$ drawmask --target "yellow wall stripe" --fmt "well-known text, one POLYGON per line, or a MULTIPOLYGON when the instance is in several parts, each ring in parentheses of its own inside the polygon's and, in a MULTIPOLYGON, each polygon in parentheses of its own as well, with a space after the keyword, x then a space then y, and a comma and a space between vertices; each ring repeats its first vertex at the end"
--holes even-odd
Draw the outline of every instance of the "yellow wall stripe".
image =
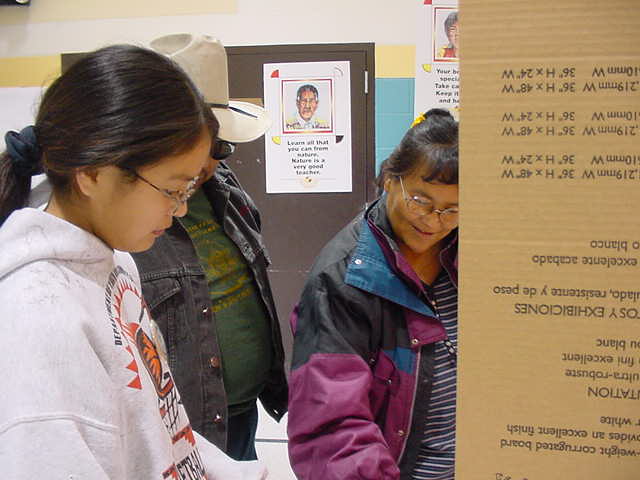
POLYGON ((48 85, 60 75, 61 71, 61 66, 60 55, 53 55, 51 56, 17 57, 9 58, 0 58, 0 87, 4 88, 9 87, 40 87, 48 85))
POLYGON ((376 78, 411 78, 415 77, 415 45, 375 45, 376 59, 376 78))

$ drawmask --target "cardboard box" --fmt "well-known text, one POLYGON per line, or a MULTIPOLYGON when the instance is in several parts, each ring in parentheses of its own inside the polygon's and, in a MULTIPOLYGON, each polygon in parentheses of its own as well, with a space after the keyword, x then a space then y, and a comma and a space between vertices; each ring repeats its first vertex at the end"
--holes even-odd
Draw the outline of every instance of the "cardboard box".
POLYGON ((461 50, 461 150, 460 351, 456 480, 640 480, 640 3, 636 0, 539 0, 532 2, 509 0, 460 0, 461 50))

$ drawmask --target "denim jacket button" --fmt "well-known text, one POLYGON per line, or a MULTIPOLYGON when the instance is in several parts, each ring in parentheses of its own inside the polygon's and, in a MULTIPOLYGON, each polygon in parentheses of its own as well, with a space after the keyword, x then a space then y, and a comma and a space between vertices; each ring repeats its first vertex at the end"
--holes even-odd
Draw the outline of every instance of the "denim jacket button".
POLYGON ((359 259, 355 259, 354 262, 356 265, 360 265, 362 264, 362 260, 358 258, 359 259))
POLYGON ((211 367, 215 369, 219 368, 220 366, 220 361, 219 357, 215 356, 212 356, 209 361, 211 367))

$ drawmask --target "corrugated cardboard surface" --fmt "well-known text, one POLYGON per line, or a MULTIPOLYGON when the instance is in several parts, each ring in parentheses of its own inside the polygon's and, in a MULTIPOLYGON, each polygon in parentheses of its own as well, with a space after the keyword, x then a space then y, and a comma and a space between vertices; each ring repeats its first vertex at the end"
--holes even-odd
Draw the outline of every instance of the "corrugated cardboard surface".
POLYGON ((459 401, 456 480, 567 480, 580 479, 637 480, 640 476, 640 3, 636 0, 540 0, 533 2, 506 0, 461 0, 461 249, 459 401))

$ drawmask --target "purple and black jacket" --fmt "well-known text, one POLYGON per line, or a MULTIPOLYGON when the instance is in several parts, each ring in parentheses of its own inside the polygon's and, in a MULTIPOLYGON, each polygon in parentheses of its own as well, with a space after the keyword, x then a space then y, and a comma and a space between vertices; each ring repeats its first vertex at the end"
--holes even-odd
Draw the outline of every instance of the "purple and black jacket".
MULTIPOLYGON (((386 215, 385 195, 333 238, 320 253, 308 278, 299 303, 292 315, 295 337, 290 381, 288 431, 290 460, 297 477, 304 480, 409 479, 413 470, 425 427, 432 384, 435 342, 445 339, 445 331, 427 302, 421 282, 399 251, 386 215)), ((445 239, 446 245, 440 255, 441 264, 457 287, 457 229, 445 239)))

